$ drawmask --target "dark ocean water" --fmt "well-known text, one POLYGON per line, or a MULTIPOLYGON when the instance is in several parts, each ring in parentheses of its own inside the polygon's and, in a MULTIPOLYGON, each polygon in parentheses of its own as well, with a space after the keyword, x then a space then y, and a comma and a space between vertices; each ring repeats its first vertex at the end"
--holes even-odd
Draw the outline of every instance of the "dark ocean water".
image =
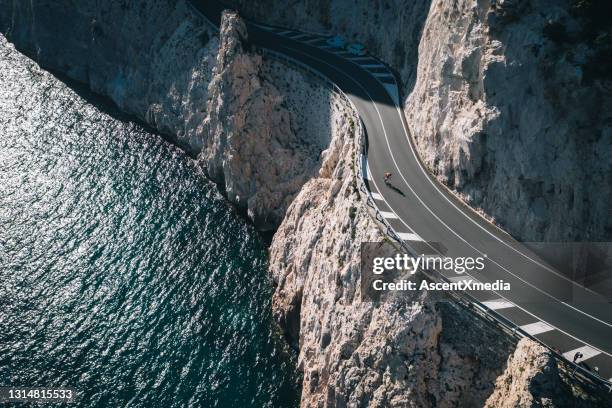
POLYGON ((165 407, 192 406, 215 407, 295 407, 299 398, 294 358, 273 327, 271 316, 271 283, 267 274, 266 248, 258 234, 225 203, 214 187, 199 172, 195 163, 178 149, 138 125, 104 112, 9 47, 1 40, 0 49, 0 385, 57 387, 72 386, 81 392, 78 406, 115 407, 165 407))

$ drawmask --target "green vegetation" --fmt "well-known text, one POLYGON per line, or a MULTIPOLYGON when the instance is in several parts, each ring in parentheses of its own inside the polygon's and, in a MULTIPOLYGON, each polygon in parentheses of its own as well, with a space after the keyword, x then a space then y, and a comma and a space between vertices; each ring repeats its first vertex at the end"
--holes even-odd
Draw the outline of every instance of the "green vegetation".
POLYGON ((356 215, 356 211, 357 211, 356 207, 351 206, 349 209, 349 218, 353 221, 355 219, 356 215))

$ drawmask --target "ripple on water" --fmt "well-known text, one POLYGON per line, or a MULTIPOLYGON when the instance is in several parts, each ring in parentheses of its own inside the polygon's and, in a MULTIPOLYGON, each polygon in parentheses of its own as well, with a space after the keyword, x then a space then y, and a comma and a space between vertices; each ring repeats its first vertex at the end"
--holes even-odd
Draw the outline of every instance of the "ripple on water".
POLYGON ((270 310, 271 286, 267 274, 265 247, 256 233, 233 213, 186 155, 133 122, 106 113, 15 51, 0 38, 0 297, 0 382, 5 385, 72 386, 84 391, 79 406, 155 406, 284 407, 297 405, 299 398, 294 358, 272 327, 270 310))

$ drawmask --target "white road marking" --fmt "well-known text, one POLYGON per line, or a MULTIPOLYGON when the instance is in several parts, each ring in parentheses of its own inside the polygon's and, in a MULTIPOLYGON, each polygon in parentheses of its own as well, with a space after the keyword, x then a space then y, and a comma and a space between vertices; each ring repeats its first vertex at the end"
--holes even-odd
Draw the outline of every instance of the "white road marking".
MULTIPOLYGON (((542 265, 525 254, 509 245, 498 237, 488 231, 483 227, 473 220, 470 220, 479 227, 484 230, 496 239, 523 256, 528 259, 540 266, 554 273, 557 272, 552 270, 545 265, 542 265)), ((368 95, 377 112, 383 126, 383 131, 385 134, 385 138, 387 138, 386 132, 382 118, 374 101, 368 91, 356 81, 352 81, 362 88, 368 95)), ((612 327, 612 324, 603 321, 585 312, 575 308, 562 301, 559 302, 577 311, 582 314, 607 325, 612 327)), ((440 189, 430 180, 429 180, 432 185, 437 189, 442 196, 444 198, 457 208, 454 203, 452 203, 450 199, 444 195, 440 189)), ((572 335, 558 328, 556 329, 574 339, 579 340, 572 335)), ((402 125, 404 128, 405 135, 409 140, 409 136, 405 125, 402 120, 402 125)), ((537 316, 531 312, 520 307, 518 308, 533 316, 537 318, 537 316)), ((402 113, 399 107, 400 106, 396 106, 396 110, 399 115, 401 121, 402 113)), ((549 294, 541 290, 539 291, 546 295, 560 301, 549 294)), ((470 217, 462 211, 460 209, 459 212, 467 218, 470 219, 470 217)), ((344 72, 340 70, 336 69, 336 70, 341 72, 350 79, 352 79, 349 75, 344 72)), ((419 166, 421 171, 425 174, 426 178, 428 178, 426 173, 422 166, 419 166)), ((410 147, 414 155, 415 154, 414 149, 411 143, 409 142, 410 147)), ((505 270, 509 273, 514 276, 510 271, 498 264, 501 268, 505 270)), ((539 289, 529 283, 519 278, 520 280, 537 289, 539 289)), ((611 356, 611 354, 607 352, 598 352, 598 354, 601 353, 611 356)), ((451 229, 451 231, 461 239, 461 237, 451 229)), ((589 349, 597 351, 594 347, 589 347, 589 349)), ((406 183, 406 181, 400 171, 401 178, 402 177, 406 183)), ((417 195, 418 200, 423 204, 419 197, 417 195)), ((414 192, 408 183, 409 188, 414 192)), ((400 221, 405 224, 405 222, 401 219, 400 221)), ((395 161, 393 155, 392 157, 395 164, 395 161)), ((439 222, 441 220, 438 218, 439 222)), ((442 222, 442 224, 447 225, 442 222)), ((609 380, 612 381, 612 378, 609 380)), ((557 275, 562 276, 558 274, 558 272, 557 275)), ((388 144, 388 138, 387 141, 388 144)))
POLYGON ((547 324, 543 322, 539 321, 540 322, 537 322, 521 326, 520 328, 527 333, 534 336, 538 334, 539 334, 553 330, 553 327, 552 327, 547 324))
POLYGON ((421 237, 414 233, 398 232, 397 231, 397 235, 403 240, 408 241, 423 241, 423 239, 421 237))
MULTIPOLYGON (((359 85, 368 95, 378 113, 389 152, 391 156, 392 160, 402 179, 417 199, 431 214, 437 220, 462 241, 471 247, 476 251, 482 254, 484 253, 471 244, 464 238, 456 232, 428 207, 408 182, 404 176, 396 161, 392 151, 382 117, 379 110, 371 96, 364 87, 359 85)), ((567 303, 559 299, 515 274, 491 258, 489 258, 491 262, 519 280, 543 294, 557 301, 565 306, 605 325, 612 327, 612 324, 602 320, 567 303)), ((444 198, 457 208, 454 203, 451 202, 449 198, 444 195, 429 177, 422 166, 418 166, 428 180, 440 193, 444 198)), ((419 160, 410 140, 403 120, 402 125, 411 150, 416 160, 419 160)), ((520 309, 539 319, 539 317, 528 311, 522 308, 520 309)), ((396 110, 401 119, 402 112, 396 105, 396 110)), ((487 230, 473 220, 470 220, 482 229, 487 230)), ((519 253, 537 264, 537 262, 517 251, 519 253)), ((469 219, 466 214, 459 210, 460 213, 469 219)), ((489 233, 502 243, 501 239, 489 233)), ((509 245, 504 243, 506 245, 511 248, 509 245)))
POLYGON ((312 39, 304 41, 304 43, 311 44, 312 44, 316 42, 321 41, 321 39, 319 38, 316 38, 312 39))
POLYGON ((372 197, 376 200, 382 200, 380 201, 384 200, 383 196, 380 194, 375 192, 371 192, 372 197))
POLYGON ((282 31, 276 34, 283 36, 284 36, 288 34, 293 33, 293 31, 282 31))
MULTIPOLYGON (((568 307, 580 313, 609 326, 612 326, 612 324, 603 321, 560 300, 517 276, 507 269, 492 260, 492 262, 513 276, 547 296, 558 301, 568 307)), ((374 100, 368 91, 360 83, 356 81, 348 74, 343 71, 338 69, 322 60, 314 58, 320 62, 324 63, 340 72, 350 79, 367 94, 379 117, 387 143, 390 152, 391 152, 389 144, 388 137, 382 117, 378 108, 374 100)), ((473 248, 476 249, 440 219, 422 200, 416 193, 400 171, 400 175, 411 191, 423 206, 428 209, 431 214, 435 218, 461 240, 473 248)), ((585 343, 584 341, 557 327, 552 326, 557 330, 565 334, 574 339, 585 343)), ((538 319, 540 319, 537 315, 530 311, 518 306, 514 305, 526 313, 538 319)), ((396 109, 401 121, 402 114, 400 108, 396 105, 396 109)), ((411 143, 409 143, 412 152, 415 157, 417 156, 411 143)), ((391 156, 396 168, 399 168, 392 153, 391 156)), ((406 137, 409 138, 405 125, 402 121, 406 137)), ((505 244, 501 239, 490 233, 489 233, 501 242, 505 244)), ((450 202, 449 198, 445 197, 443 193, 438 189, 444 198, 450 202)), ((435 188, 439 188, 430 180, 429 181, 435 188)), ((419 166, 421 171, 427 176, 423 168, 419 166)), ((605 352, 601 352, 611 357, 612 354, 605 352)), ((401 222, 408 227, 404 220, 400 219, 401 222)), ((484 228, 472 220, 477 225, 484 230, 484 228)), ((460 211, 465 216, 469 218, 466 214, 460 211)), ((517 251, 529 259, 530 258, 517 251)), ((293 49, 293 51, 300 51, 293 49)), ((371 181, 376 184, 374 180, 371 181)))
POLYGON ((493 300, 481 302, 481 303, 487 307, 492 310, 497 310, 514 307, 516 306, 514 304, 503 299, 499 299, 497 300, 493 300))
POLYGON ((395 219, 399 218, 395 213, 391 212, 384 211, 380 211, 380 214, 385 218, 391 219, 395 219))
MULTIPOLYGON (((429 182, 443 198, 455 208, 462 215, 486 233, 501 243, 535 264, 564 279, 572 284, 576 284, 572 280, 545 265, 538 262, 527 255, 516 249, 501 239, 474 220, 447 197, 441 189, 431 179, 423 167, 419 165, 421 171, 429 182)), ((419 159, 414 149, 410 140, 410 136, 403 119, 404 117, 398 102, 395 107, 400 119, 405 135, 414 157, 419 163, 419 159)), ((565 305, 593 319, 612 328, 612 324, 606 322, 581 310, 575 308, 567 303, 555 298, 546 292, 539 290, 543 293, 565 305)), ((471 245, 447 225, 432 212, 432 215, 436 218, 446 227, 458 237, 470 245, 473 249, 478 250, 471 245)), ((380 112, 378 112, 383 128, 389 149, 390 150, 388 140, 380 112)), ((412 189, 404 177, 396 163, 396 166, 400 171, 400 175, 406 184, 412 189)), ((427 209, 431 211, 422 201, 418 195, 413 191, 415 195, 427 209)), ((496 262, 493 262, 509 273, 516 277, 516 276, 496 262)), ((539 289, 527 282, 519 278, 521 280, 534 288, 539 289)), ((592 292, 597 293, 588 288, 584 287, 583 288, 592 292)), ((374 104, 374 101, 368 92, 368 95, 374 104)), ((395 164, 395 160, 391 152, 391 156, 395 164)), ((362 89, 366 89, 361 86, 362 89)), ((378 110, 375 105, 375 109, 378 110)))
POLYGON ((580 362, 601 354, 601 352, 589 346, 584 346, 579 348, 563 353, 563 355, 567 360, 573 361, 574 355, 578 352, 582 353, 583 357, 576 360, 576 363, 580 362))
POLYGON ((364 178, 370 181, 372 181, 371 174, 369 166, 369 164, 367 161, 367 157, 363 155, 362 154, 363 159, 362 164, 362 168, 365 173, 364 176, 364 178))

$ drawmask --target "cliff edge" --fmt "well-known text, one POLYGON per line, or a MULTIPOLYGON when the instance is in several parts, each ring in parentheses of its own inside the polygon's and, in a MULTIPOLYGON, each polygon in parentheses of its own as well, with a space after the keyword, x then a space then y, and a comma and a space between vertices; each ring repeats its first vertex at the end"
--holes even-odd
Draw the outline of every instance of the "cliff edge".
MULTIPOLYGON (((522 342, 512 358, 506 359, 516 346, 507 337, 439 294, 423 292, 378 303, 362 301, 360 290, 360 242, 384 240, 360 199, 355 172, 355 154, 360 127, 351 106, 333 90, 300 69, 275 60, 249 44, 247 28, 236 13, 224 13, 220 35, 213 31, 181 0, 160 3, 149 1, 143 6, 112 2, 81 1, 76 5, 52 1, 32 3, 14 2, 0 10, 0 26, 12 42, 46 66, 82 81, 163 132, 191 152, 232 201, 263 230, 276 230, 270 249, 270 270, 276 284, 272 309, 288 340, 299 351, 299 369, 304 373, 302 406, 342 407, 475 407, 507 400, 524 407, 547 398, 537 393, 532 385, 555 370, 549 357, 522 342), (54 16, 75 21, 59 27, 54 16)), ((528 41, 533 31, 517 31, 524 17, 511 14, 513 2, 418 2, 376 3, 372 17, 362 13, 367 2, 333 2, 347 14, 331 13, 329 2, 317 2, 318 13, 299 15, 313 5, 312 1, 295 7, 296 25, 315 20, 324 27, 363 27, 375 37, 385 16, 390 16, 390 32, 398 32, 398 41, 374 38, 371 48, 392 59, 404 82, 406 112, 423 157, 435 174, 495 218, 502 199, 517 201, 517 210, 508 212, 506 223, 510 230, 520 215, 531 217, 547 210, 548 202, 561 187, 544 183, 550 169, 567 170, 575 185, 584 180, 584 172, 574 171, 578 157, 563 156, 560 144, 555 151, 560 160, 542 164, 533 159, 553 142, 540 136, 539 124, 526 140, 513 127, 542 123, 516 113, 525 88, 518 78, 527 74, 536 100, 552 111, 547 123, 560 116, 542 90, 533 88, 542 79, 537 67, 522 61, 531 51, 514 50, 507 35, 528 41), (499 119, 503 105, 509 120, 499 119), (519 155, 523 166, 511 167, 519 155), (415 56, 420 41, 418 71, 415 56)), ((516 226, 516 233, 535 237, 573 234, 572 223, 541 227, 536 222, 516 226)), ((585 197, 574 193, 572 200, 583 200, 575 220, 592 226, 602 220, 605 203, 595 202, 593 214, 586 213, 585 197)), ((587 159, 606 151, 608 133, 603 132, 579 149, 587 159)), ((608 178, 606 157, 589 165, 599 184, 608 178)), ((285 7, 268 0, 267 18, 283 20, 278 10, 285 7)), ((577 125, 568 119, 568 138, 577 125)), ((562 407, 554 395, 549 405, 562 407)), ((588 86, 601 86, 601 78, 588 86)))

